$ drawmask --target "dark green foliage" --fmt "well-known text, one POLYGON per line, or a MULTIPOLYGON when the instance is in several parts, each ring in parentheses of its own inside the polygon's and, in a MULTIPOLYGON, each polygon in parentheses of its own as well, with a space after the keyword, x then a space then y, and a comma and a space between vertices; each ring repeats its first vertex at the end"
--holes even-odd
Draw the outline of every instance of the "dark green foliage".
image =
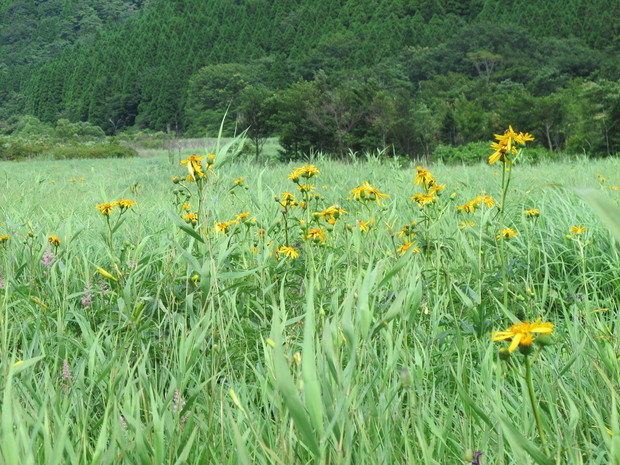
POLYGON ((617 153, 620 123, 617 99, 619 19, 612 0, 534 3, 515 0, 508 5, 497 1, 409 0, 179 0, 175 1, 105 0, 16 0, 3 2, 0 8, 0 131, 10 133, 21 115, 33 115, 45 123, 87 121, 113 135, 132 127, 190 135, 216 135, 225 114, 224 131, 228 136, 248 127, 258 155, 264 135, 278 135, 287 158, 318 150, 342 156, 349 151, 379 150, 401 155, 429 157, 437 144, 460 144, 485 139, 510 123, 537 136, 537 143, 553 150, 568 149, 603 155, 617 153))

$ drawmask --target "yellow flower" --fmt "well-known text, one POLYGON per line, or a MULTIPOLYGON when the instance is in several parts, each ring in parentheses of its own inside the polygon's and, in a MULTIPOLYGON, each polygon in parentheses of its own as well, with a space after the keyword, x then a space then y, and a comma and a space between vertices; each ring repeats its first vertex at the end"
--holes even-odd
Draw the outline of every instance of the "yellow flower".
POLYGON ((425 169, 420 166, 416 167, 417 172, 416 179, 415 177, 414 185, 422 184, 424 187, 428 188, 435 184, 435 180, 433 176, 428 169, 425 169))
POLYGON ((186 220, 186 222, 190 223, 193 225, 197 224, 198 216, 196 213, 188 213, 182 216, 182 218, 186 220))
POLYGON ((516 237, 519 233, 516 231, 510 228, 503 228, 497 236, 498 239, 504 238, 505 239, 512 239, 516 237))
POLYGON ((430 194, 436 194, 445 189, 446 184, 442 184, 440 185, 434 184, 433 187, 430 188, 429 191, 430 194))
POLYGON ((49 235, 48 238, 48 242, 56 247, 58 247, 59 246, 61 242, 59 238, 58 237, 53 235, 49 235))
POLYGON ((292 193, 286 192, 282 194, 282 200, 280 200, 276 195, 275 199, 283 208, 292 207, 293 207, 298 204, 295 198, 295 197, 292 193))
POLYGON ((121 199, 117 200, 119 201, 114 202, 115 205, 120 207, 122 211, 124 211, 136 205, 136 203, 131 200, 121 199))
POLYGON ((173 183, 178 184, 180 182, 180 178, 177 176, 173 176, 171 179, 173 183))
POLYGON ((0 242, 4 242, 10 240, 10 236, 7 234, 3 234, 5 235, 0 236, 0 242))
POLYGON ((222 222, 216 223, 216 226, 214 230, 217 232, 222 232, 220 233, 226 234, 228 233, 228 229, 234 224, 238 223, 238 219, 236 219, 225 222, 222 222))
POLYGON ((409 199, 417 202, 419 206, 422 206, 433 203, 436 199, 436 196, 432 193, 426 193, 428 194, 420 193, 416 193, 409 199))
POLYGON ((572 234, 581 234, 587 231, 587 228, 584 227, 580 225, 579 226, 575 226, 571 227, 570 231, 568 231, 572 234))
POLYGON ((475 201, 470 201, 461 206, 456 206, 457 209, 465 212, 466 213, 474 213, 475 211, 475 205, 476 205, 475 201))
POLYGON ((302 184, 304 185, 298 185, 297 188, 299 190, 302 192, 306 192, 307 193, 311 192, 315 190, 315 186, 306 184, 302 184))
POLYGON ((96 208, 100 211, 103 216, 109 216, 112 212, 113 209, 116 205, 115 201, 111 203, 107 202, 109 203, 103 203, 96 206, 96 208))
POLYGON ((494 200, 491 196, 487 195, 486 194, 482 200, 488 208, 492 208, 495 204, 495 202, 494 200))
POLYGON ((288 246, 281 246, 280 248, 275 251, 278 255, 284 255, 290 258, 295 259, 299 257, 299 253, 295 251, 296 250, 292 247, 288 246))
POLYGON ((313 177, 317 177, 320 172, 314 165, 305 165, 300 168, 294 168, 294 172, 289 175, 288 179, 294 181, 294 182, 298 181, 299 177, 304 177, 302 178, 308 179, 313 177))
POLYGON ((322 227, 315 227, 310 229, 304 239, 305 240, 311 239, 312 240, 316 243, 324 243, 326 236, 326 234, 322 227))
POLYGON ((528 141, 534 140, 534 137, 530 134, 521 132, 517 134, 510 125, 503 135, 499 135, 495 134, 495 137, 498 142, 493 142, 490 147, 495 151, 489 158, 489 164, 493 164, 499 161, 508 165, 511 163, 508 157, 509 154, 517 154, 518 152, 514 144, 515 142, 523 146, 528 141))
MULTIPOLYGON (((411 247, 414 243, 407 241, 402 245, 402 246, 397 249, 397 251, 400 255, 404 255, 411 247)), ((419 253, 420 251, 419 247, 415 247, 412 249, 412 253, 419 253)))
POLYGON ((370 226, 374 223, 374 219, 372 219, 370 220, 365 222, 361 221, 358 221, 358 226, 361 232, 366 232, 370 230, 370 226))
POLYGON ((243 183, 244 179, 245 178, 241 177, 234 181, 234 182, 235 185, 239 185, 243 183))
POLYGON ((350 191, 350 192, 354 199, 359 200, 363 200, 376 201, 381 206, 381 197, 389 197, 389 195, 381 193, 378 189, 374 188, 369 182, 365 181, 362 185, 355 188, 350 191))
POLYGON ((417 222, 413 222, 404 226, 403 227, 399 233, 399 237, 404 237, 406 236, 413 237, 416 235, 414 231, 415 228, 417 224, 417 222))
POLYGON ((334 219, 338 219, 342 213, 348 213, 348 212, 344 210, 344 209, 337 205, 332 205, 322 212, 318 213, 318 215, 322 218, 324 218, 328 216, 334 219))
POLYGON ((187 204, 183 204, 181 208, 182 211, 186 211, 190 209, 191 205, 190 203, 185 203, 187 204))
POLYGON ((207 156, 205 155, 199 157, 194 154, 190 156, 185 160, 183 160, 179 163, 182 165, 186 165, 188 170, 189 176, 191 176, 192 180, 195 180, 196 176, 203 178, 207 177, 203 169, 202 164, 202 160, 207 156))
POLYGON ((537 217, 540 215, 540 211, 537 209, 528 209, 530 210, 526 210, 523 212, 526 216, 531 217, 537 217))
POLYGON ((464 228, 468 227, 468 226, 472 227, 476 224, 474 222, 468 221, 464 221, 459 224, 459 228, 463 229, 464 228))
POLYGON ((511 354, 519 345, 530 346, 534 339, 531 333, 546 334, 548 335, 552 333, 553 324, 549 322, 542 323, 540 318, 533 323, 527 321, 513 324, 512 326, 505 331, 495 332, 492 333, 492 341, 499 341, 508 339, 512 339, 509 351, 511 354))

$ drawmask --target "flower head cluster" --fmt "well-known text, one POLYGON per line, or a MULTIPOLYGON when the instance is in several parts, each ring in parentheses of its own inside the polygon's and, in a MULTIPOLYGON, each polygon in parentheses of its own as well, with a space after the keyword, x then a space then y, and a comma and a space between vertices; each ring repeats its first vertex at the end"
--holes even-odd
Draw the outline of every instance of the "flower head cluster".
POLYGON ((48 236, 48 241, 50 245, 52 245, 56 247, 60 246, 61 241, 60 240, 57 236, 51 235, 48 236))
POLYGON ((299 253, 292 247, 288 246, 282 246, 276 250, 277 257, 278 256, 283 255, 290 258, 295 259, 299 257, 299 253))
POLYGON ((486 205, 488 208, 492 208, 495 204, 494 198, 488 195, 478 196, 472 200, 460 206, 456 206, 457 210, 467 213, 474 213, 476 207, 482 204, 486 205))
POLYGON ((517 134, 510 125, 503 135, 495 135, 497 142, 493 142, 490 147, 495 151, 489 158, 489 164, 493 164, 499 161, 508 165, 510 164, 509 155, 515 155, 519 152, 515 144, 525 145, 526 141, 533 141, 534 137, 530 134, 521 132, 517 134))
POLYGON ((188 170, 187 180, 190 182, 194 182, 198 179, 207 178, 207 173, 212 172, 214 166, 213 162, 215 158, 215 154, 209 154, 205 169, 203 169, 202 160, 208 156, 206 155, 200 156, 194 155, 189 156, 186 160, 182 160, 179 164, 186 166, 188 170))
POLYGON ((537 209, 533 208, 531 209, 530 209, 523 211, 524 215, 525 215, 530 218, 535 218, 539 216, 540 216, 540 211, 537 209))
POLYGON ((499 341, 511 339, 511 343, 508 350, 511 354, 517 347, 529 347, 535 339, 532 333, 550 335, 554 326, 551 322, 541 322, 540 318, 532 323, 526 321, 514 324, 505 331, 493 332, 492 335, 492 341, 499 341))
POLYGON ((569 234, 566 235, 566 238, 573 239, 579 239, 581 236, 583 234, 589 229, 581 225, 577 225, 579 226, 572 226, 569 231, 569 234))
POLYGON ((410 248, 412 251, 412 253, 418 253, 420 252, 420 248, 414 245, 414 243, 407 240, 406 239, 405 243, 398 248, 397 251, 400 255, 404 255, 410 248), (412 248, 413 245, 414 247, 412 248))
POLYGON ((359 186, 355 188, 350 191, 353 199, 363 201, 376 201, 378 205, 381 205, 381 197, 389 197, 389 195, 381 193, 378 189, 374 188, 369 182, 365 181, 359 186))
POLYGON ((192 225, 196 225, 198 220, 198 215, 195 213, 190 212, 186 214, 181 217, 188 223, 191 223, 192 225))
POLYGON ((349 213, 338 205, 333 205, 321 212, 316 212, 312 215, 317 218, 324 219, 328 224, 333 226, 343 213, 349 213))
POLYGON ((288 177, 288 179, 296 183, 299 183, 299 178, 309 179, 313 177, 318 177, 320 171, 313 165, 305 165, 299 168, 294 168, 294 170, 288 177))
POLYGON ((509 228, 505 228, 501 230, 497 236, 496 235, 497 239, 506 239, 506 240, 515 238, 519 233, 513 229, 509 228))
POLYGON ((304 236, 304 240, 311 240, 315 243, 320 243, 320 244, 324 243, 324 242, 326 238, 326 233, 323 228, 319 227, 315 227, 309 229, 305 237, 304 236))
POLYGON ((110 216, 112 213, 114 208, 116 207, 120 208, 122 214, 130 208, 136 205, 136 203, 130 200, 122 199, 113 202, 103 203, 96 206, 96 207, 100 212, 103 216, 110 216))

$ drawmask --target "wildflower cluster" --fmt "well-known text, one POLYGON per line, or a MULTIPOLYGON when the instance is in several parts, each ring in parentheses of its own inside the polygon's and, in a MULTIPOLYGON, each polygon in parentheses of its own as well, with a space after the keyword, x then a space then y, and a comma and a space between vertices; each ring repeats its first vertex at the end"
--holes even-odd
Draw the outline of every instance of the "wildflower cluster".
POLYGON ((492 155, 489 158, 489 164, 493 164, 499 161, 507 165, 511 164, 510 156, 519 154, 516 144, 523 145, 528 141, 533 141, 534 137, 528 133, 516 133, 510 125, 503 135, 495 135, 496 142, 491 143, 491 147, 494 151, 492 155))
POLYGON ((121 215, 123 213, 137 204, 131 200, 120 199, 113 202, 103 203, 96 206, 96 207, 100 212, 103 216, 110 216, 113 212, 114 208, 119 207, 121 215))
POLYGON ((366 201, 371 202, 376 201, 378 205, 381 205, 381 199, 384 197, 389 198, 388 194, 381 193, 378 189, 373 187, 369 182, 365 181, 361 185, 351 190, 350 193, 353 199, 362 201, 366 201))
POLYGON ((200 156, 194 155, 189 156, 187 159, 181 161, 180 164, 187 167, 188 173, 185 179, 189 182, 196 182, 207 177, 207 174, 213 173, 215 154, 209 154, 206 164, 203 170, 202 160, 208 157, 206 155, 200 156))

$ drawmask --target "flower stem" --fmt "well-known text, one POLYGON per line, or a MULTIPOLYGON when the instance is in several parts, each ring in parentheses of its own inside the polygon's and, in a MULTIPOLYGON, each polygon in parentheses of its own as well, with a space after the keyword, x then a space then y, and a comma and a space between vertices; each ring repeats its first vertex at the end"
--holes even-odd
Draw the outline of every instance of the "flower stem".
POLYGON ((524 355, 525 373, 525 377, 531 406, 535 419, 540 439, 546 456, 550 458, 550 452, 548 446, 546 436, 543 427, 537 404, 533 387, 531 369, 531 360, 528 355, 524 355))

